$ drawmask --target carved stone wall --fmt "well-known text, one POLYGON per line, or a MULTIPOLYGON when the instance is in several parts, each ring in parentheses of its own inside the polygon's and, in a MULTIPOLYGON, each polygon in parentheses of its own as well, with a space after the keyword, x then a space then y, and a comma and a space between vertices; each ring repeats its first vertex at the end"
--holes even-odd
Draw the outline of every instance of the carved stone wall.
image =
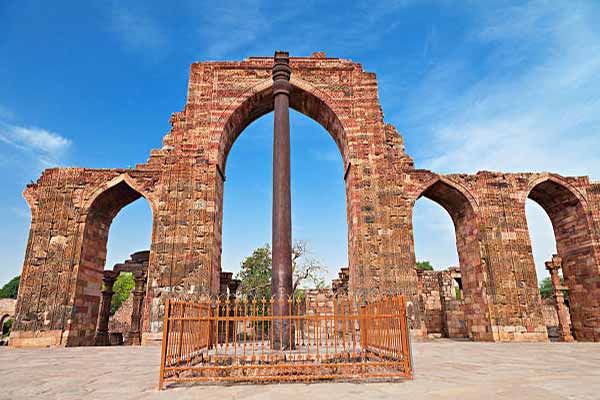
MULTIPOLYGON (((570 290, 574 326, 578 340, 600 340, 600 248, 599 244, 600 204, 600 184, 590 183, 586 177, 566 178, 553 174, 482 172, 472 175, 439 175, 427 170, 415 170, 396 128, 384 122, 375 73, 364 71, 360 63, 316 54, 312 57, 290 59, 292 74, 290 106, 320 123, 335 140, 343 159, 347 204, 349 277, 348 292, 361 295, 405 293, 414 333, 426 334, 426 326, 419 312, 412 225, 412 207, 421 195, 442 204, 454 222, 464 290, 466 329, 475 340, 547 340, 524 209, 527 196, 541 204, 553 222, 559 254, 563 257, 565 281, 570 290)), ((254 57, 238 62, 204 62, 192 64, 185 108, 171 116, 172 130, 165 136, 162 149, 152 151, 147 162, 132 169, 105 169, 63 168, 46 170, 37 182, 28 186, 24 193, 33 213, 11 342, 14 346, 39 345, 91 345, 99 306, 101 277, 106 255, 106 242, 110 223, 121 208, 142 196, 149 202, 154 217, 144 320, 144 343, 160 338, 164 297, 194 297, 201 293, 217 293, 219 289, 223 198, 227 156, 232 145, 248 124, 272 110, 271 57, 254 57)))

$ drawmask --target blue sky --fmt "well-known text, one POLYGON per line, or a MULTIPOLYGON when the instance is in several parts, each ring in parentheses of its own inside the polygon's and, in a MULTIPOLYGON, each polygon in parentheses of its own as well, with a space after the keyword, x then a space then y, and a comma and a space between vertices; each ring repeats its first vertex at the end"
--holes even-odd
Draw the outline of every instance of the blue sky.
MULTIPOLYGON (((510 171, 551 171, 600 179, 600 24, 600 3, 592 1, 471 2, 467 1, 360 1, 339 3, 308 1, 282 6, 259 1, 217 2, 188 1, 131 3, 126 1, 54 2, 8 0, 0 3, 0 248, 0 284, 20 273, 31 215, 21 193, 27 182, 37 179, 42 169, 53 166, 126 167, 145 161, 152 148, 160 148, 171 112, 183 109, 189 68, 193 61, 242 59, 254 55, 271 55, 275 49, 287 49, 292 55, 305 56, 315 51, 325 51, 329 56, 353 59, 378 75, 380 98, 387 122, 393 123, 404 136, 407 150, 415 159, 416 166, 442 172, 475 172, 482 169, 510 171)), ((341 159, 331 138, 313 121, 295 112, 292 117, 292 169, 294 237, 308 241, 314 255, 328 265, 330 277, 347 262, 345 206, 341 159)), ((272 116, 268 115, 250 125, 234 146, 227 163, 225 201, 223 268, 233 271, 252 249, 270 240, 270 209, 272 116)), ((457 264, 452 222, 442 209, 427 200, 420 200, 414 210, 416 255, 441 267, 457 264)), ((109 266, 138 249, 148 247, 150 238, 150 210, 142 199, 123 209, 113 224, 109 241, 109 266)), ((547 216, 535 205, 526 208, 540 277, 545 275, 541 262, 553 253, 553 237, 547 216)))

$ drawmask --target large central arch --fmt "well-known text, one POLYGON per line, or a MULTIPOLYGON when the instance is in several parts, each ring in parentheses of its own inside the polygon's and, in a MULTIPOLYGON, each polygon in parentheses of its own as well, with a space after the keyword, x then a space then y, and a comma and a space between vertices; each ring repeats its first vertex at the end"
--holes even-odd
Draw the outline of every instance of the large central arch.
MULTIPOLYGON (((219 275, 221 271, 222 237, 223 205, 223 193, 227 159, 232 146, 247 126, 259 118, 273 111, 272 79, 268 79, 248 91, 246 95, 239 98, 223 113, 215 130, 219 138, 218 152, 216 156, 216 163, 218 171, 215 177, 216 219, 215 224, 213 249, 218 249, 214 254, 212 262, 212 290, 214 291, 219 281, 219 275)), ((290 107, 316 121, 330 134, 339 149, 346 171, 350 165, 348 143, 346 132, 342 123, 322 93, 318 93, 317 89, 300 79, 293 78, 289 81, 291 86, 290 99, 290 107)), ((350 240, 351 236, 351 209, 348 201, 351 197, 351 187, 345 177, 346 183, 346 195, 348 234, 350 240)), ((348 249, 348 259, 350 263, 353 251, 349 242, 348 249)))

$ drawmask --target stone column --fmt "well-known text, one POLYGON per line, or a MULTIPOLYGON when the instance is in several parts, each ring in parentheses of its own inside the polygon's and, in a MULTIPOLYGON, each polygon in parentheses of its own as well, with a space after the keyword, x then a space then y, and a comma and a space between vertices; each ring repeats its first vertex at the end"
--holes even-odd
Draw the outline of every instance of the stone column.
POLYGON ((274 107, 273 177, 272 241, 272 270, 271 293, 276 299, 274 303, 274 320, 273 327, 274 331, 272 347, 278 349, 290 347, 291 341, 289 325, 289 320, 281 320, 276 317, 289 315, 288 297, 292 295, 291 234, 291 203, 290 180, 290 138, 289 109, 290 83, 291 69, 289 65, 289 56, 287 52, 277 51, 274 57, 274 65, 272 70, 274 107))
POLYGON ((567 290, 561 284, 558 272, 562 265, 562 258, 557 255, 553 255, 552 260, 545 263, 546 269, 549 271, 551 278, 553 290, 553 296, 555 300, 555 305, 559 322, 559 336, 561 341, 568 342, 573 342, 574 338, 571 334, 569 312, 564 302, 563 290, 567 290))
POLYGON ((141 345, 141 335, 140 331, 141 323, 141 319, 143 307, 143 303, 145 292, 146 274, 142 271, 135 271, 133 274, 135 284, 134 289, 132 292, 133 298, 133 303, 130 330, 128 338, 128 344, 133 345, 141 345))
POLYGON ((227 294, 228 287, 229 287, 233 277, 233 273, 229 272, 222 272, 221 271, 220 276, 219 295, 223 302, 228 297, 227 294))
POLYGON ((118 272, 110 271, 104 271, 103 276, 104 289, 102 291, 102 296, 98 321, 98 325, 94 342, 96 346, 110 346, 109 330, 108 332, 111 304, 113 293, 113 285, 118 276, 118 272))
POLYGON ((239 279, 231 279, 228 284, 229 294, 229 298, 232 303, 232 304, 236 297, 237 290, 241 282, 239 279))
MULTIPOLYGON (((237 291, 241 281, 237 279, 231 279, 228 284, 229 294, 229 298, 231 306, 229 314, 231 316, 235 316, 236 313, 235 308, 236 307, 235 302, 237 291)), ((233 339, 237 335, 237 331, 236 326, 237 322, 231 321, 229 322, 228 331, 229 329, 228 337, 233 339)))

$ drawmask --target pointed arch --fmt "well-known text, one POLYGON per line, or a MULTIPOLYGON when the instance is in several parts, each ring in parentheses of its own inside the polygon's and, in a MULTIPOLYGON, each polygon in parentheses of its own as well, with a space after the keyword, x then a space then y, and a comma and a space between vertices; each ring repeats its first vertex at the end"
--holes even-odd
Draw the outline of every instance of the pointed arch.
POLYGON ((421 197, 425 197, 437 203, 445 209, 450 215, 453 221, 459 210, 463 208, 472 212, 474 216, 479 215, 477 201, 467 188, 460 184, 451 180, 444 176, 435 175, 430 181, 425 184, 413 199, 413 205, 421 197))
POLYGON ((413 200, 413 206, 420 197, 425 197, 438 204, 448 212, 454 225, 456 244, 462 278, 462 285, 465 302, 465 319, 467 334, 475 340, 492 340, 492 334, 486 287, 487 285, 480 240, 479 216, 477 203, 472 195, 465 187, 445 177, 436 175, 419 190, 413 200))
MULTIPOLYGON (((213 232, 213 240, 211 266, 211 289, 214 293, 218 292, 218 284, 221 267, 223 208, 223 199, 225 175, 227 158, 234 143, 248 125, 273 110, 272 79, 268 78, 251 87, 233 101, 229 105, 211 128, 211 138, 218 141, 217 152, 211 155, 216 166, 215 178, 215 211, 216 215, 213 232)), ((328 132, 335 142, 342 157, 345 172, 349 170, 350 158, 346 130, 341 120, 342 113, 328 96, 311 84, 292 75, 290 82, 290 107, 319 123, 328 132)), ((352 239, 352 218, 351 213, 356 213, 359 208, 350 206, 352 186, 345 175, 347 220, 348 228, 348 260, 351 265, 355 248, 352 239)))
MULTIPOLYGON (((219 138, 219 142, 216 163, 223 173, 225 172, 227 156, 235 141, 247 126, 257 119, 273 110, 272 91, 272 81, 270 77, 250 88, 232 102, 220 116, 212 129, 219 138)), ((336 110, 332 100, 328 96, 306 81, 292 76, 290 83, 291 88, 290 97, 290 107, 314 120, 324 127, 332 137, 339 149, 345 166, 349 164, 348 144, 345 129, 339 117, 340 111, 336 110)))
MULTIPOLYGON (((73 305, 72 319, 69 331, 76 331, 67 336, 67 346, 90 345, 94 344, 94 338, 100 305, 102 278, 106 260, 109 230, 113 220, 122 209, 131 203, 143 197, 149 204, 154 221, 156 209, 153 203, 128 174, 123 173, 95 189, 89 197, 83 204, 83 233, 81 237, 80 256, 77 268, 73 305)), ((153 223, 152 236, 154 235, 154 222, 153 223)))
POLYGON ((550 219, 554 233, 557 253, 562 259, 562 268, 565 284, 569 289, 569 298, 571 317, 577 340, 600 340, 600 289, 596 282, 600 280, 600 256, 595 238, 588 206, 585 198, 580 191, 560 176, 552 174, 544 174, 531 179, 524 194, 523 205, 526 198, 531 199, 542 207, 550 219))
POLYGON ((84 203, 82 207, 85 215, 91 209, 93 204, 103 195, 105 195, 113 190, 128 194, 127 197, 122 200, 124 203, 119 209, 119 210, 143 196, 148 201, 153 215, 157 209, 154 199, 144 190, 139 186, 135 179, 133 179, 128 173, 122 173, 94 190, 84 203))

